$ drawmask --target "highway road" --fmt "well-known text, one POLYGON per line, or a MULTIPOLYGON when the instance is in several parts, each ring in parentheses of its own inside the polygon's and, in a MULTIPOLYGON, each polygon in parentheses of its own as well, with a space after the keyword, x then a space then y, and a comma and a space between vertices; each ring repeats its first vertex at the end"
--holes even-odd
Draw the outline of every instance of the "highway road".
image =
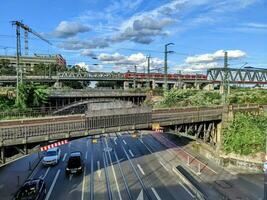
POLYGON ((137 138, 133 137, 128 133, 116 133, 111 134, 107 134, 97 139, 97 143, 92 143, 92 138, 85 138, 73 141, 68 144, 61 147, 61 159, 58 165, 51 167, 45 167, 40 163, 29 177, 34 178, 42 177, 46 181, 48 191, 46 199, 66 200, 105 199, 123 200, 128 199, 132 200, 151 199, 156 200, 181 199, 185 200, 190 199, 194 199, 194 195, 185 186, 181 184, 177 176, 173 173, 170 165, 166 162, 167 154, 171 152, 165 151, 167 147, 164 146, 150 134, 144 134, 137 138), (83 174, 66 176, 65 169, 69 155, 73 151, 82 151, 85 162, 85 169, 83 174))

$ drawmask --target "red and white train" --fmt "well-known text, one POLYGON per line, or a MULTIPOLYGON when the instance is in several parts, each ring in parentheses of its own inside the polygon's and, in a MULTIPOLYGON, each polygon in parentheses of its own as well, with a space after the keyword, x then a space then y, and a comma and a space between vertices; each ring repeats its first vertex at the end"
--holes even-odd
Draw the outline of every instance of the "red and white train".
MULTIPOLYGON (((132 78, 141 79, 145 79, 149 78, 154 79, 162 79, 164 78, 164 74, 160 73, 150 73, 148 78, 148 74, 142 73, 136 73, 136 74, 132 72, 127 72, 124 74, 124 78, 129 79, 134 79, 132 78)), ((207 75, 201 74, 197 74, 193 75, 189 74, 169 74, 167 75, 168 79, 179 80, 207 80, 207 75)))

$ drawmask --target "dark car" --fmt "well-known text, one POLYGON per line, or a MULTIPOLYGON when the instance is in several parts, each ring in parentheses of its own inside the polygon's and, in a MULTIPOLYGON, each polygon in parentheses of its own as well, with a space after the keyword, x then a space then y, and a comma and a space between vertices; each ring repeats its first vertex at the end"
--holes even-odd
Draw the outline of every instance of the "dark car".
POLYGON ((25 182, 22 187, 21 187, 17 193, 14 198, 14 200, 41 200, 45 199, 46 193, 46 187, 45 183, 43 179, 32 179, 25 181, 25 182))
POLYGON ((66 169, 66 173, 67 175, 70 174, 82 173, 84 169, 84 164, 82 154, 82 153, 78 151, 76 152, 72 152, 70 155, 67 165, 66 169))

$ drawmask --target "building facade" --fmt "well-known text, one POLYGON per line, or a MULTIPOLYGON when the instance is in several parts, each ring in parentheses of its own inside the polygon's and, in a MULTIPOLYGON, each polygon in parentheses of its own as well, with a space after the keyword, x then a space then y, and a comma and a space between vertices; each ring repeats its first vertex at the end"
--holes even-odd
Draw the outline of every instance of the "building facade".
MULTIPOLYGON (((59 67, 65 67, 66 65, 66 60, 59 54, 54 55, 50 55, 34 54, 34 56, 20 56, 19 58, 19 62, 23 69, 29 71, 31 71, 35 65, 43 64, 48 65, 53 64, 58 66, 59 67)), ((16 67, 17 63, 17 57, 15 56, 6 56, 0 55, 0 60, 5 60, 8 62, 10 66, 12 66, 16 67)))

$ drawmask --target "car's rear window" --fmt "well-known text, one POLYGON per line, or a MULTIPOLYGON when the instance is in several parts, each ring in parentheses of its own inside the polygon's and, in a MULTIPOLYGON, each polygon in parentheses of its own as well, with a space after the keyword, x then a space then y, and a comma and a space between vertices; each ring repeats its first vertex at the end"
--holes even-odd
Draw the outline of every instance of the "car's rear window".
POLYGON ((73 157, 71 157, 69 158, 68 167, 71 168, 75 168, 81 166, 81 158, 77 156, 73 157))

